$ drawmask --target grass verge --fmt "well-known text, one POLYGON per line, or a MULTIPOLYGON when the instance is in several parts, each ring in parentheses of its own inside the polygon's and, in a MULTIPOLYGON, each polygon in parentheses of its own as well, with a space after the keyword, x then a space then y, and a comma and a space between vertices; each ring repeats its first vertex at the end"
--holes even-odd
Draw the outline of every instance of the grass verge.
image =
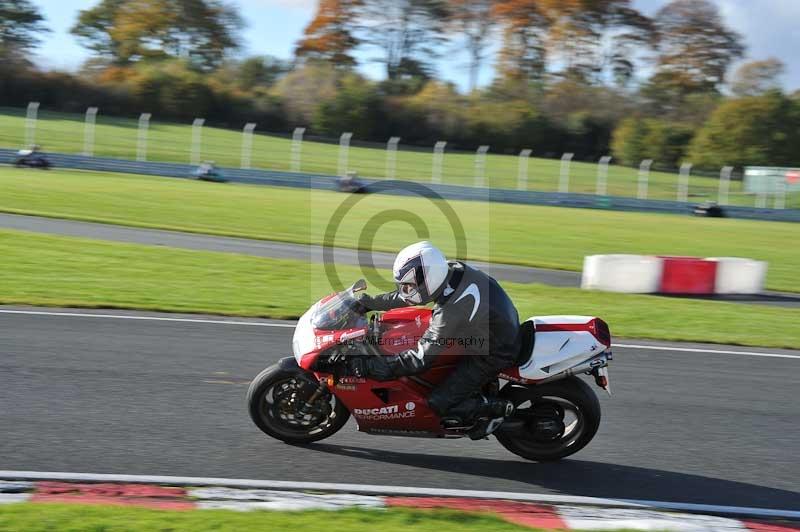
MULTIPOLYGON (((799 228, 798 224, 740 220, 474 202, 450 201, 452 207, 463 222, 471 259, 580 271, 584 256, 599 253, 620 253, 713 256, 741 256, 769 261, 768 287, 775 290, 800 291, 796 269, 800 261, 799 228)), ((321 243, 332 214, 349 196, 331 192, 287 188, 205 183, 167 178, 59 170, 48 172, 0 168, 0 211, 214 234, 304 243, 321 243)), ((387 209, 399 207, 420 217, 430 229, 429 237, 452 255, 453 233, 438 204, 425 199, 374 196, 364 196, 343 220, 334 244, 354 248, 361 246, 362 229, 386 214, 387 209)), ((371 248, 391 253, 420 238, 410 225, 394 221, 378 227, 371 248)))
MULTIPOLYGON (((84 115, 42 111, 38 115, 36 140, 46 150, 67 153, 81 153, 84 148, 84 115)), ((103 116, 102 111, 97 120, 94 153, 99 156, 135 159, 137 147, 137 120, 103 116)), ((190 162, 191 124, 160 123, 152 122, 148 131, 147 157, 154 161, 190 162)), ((242 132, 205 126, 202 135, 202 157, 224 166, 238 167, 240 163, 242 132)), ((291 166, 291 140, 286 136, 256 134, 253 138, 252 165, 256 168, 289 170, 291 166)), ((304 141, 302 149, 301 171, 334 175, 338 172, 338 158, 339 148, 337 144, 304 141)), ((396 174, 399 179, 430 181, 433 164, 432 145, 429 150, 398 151, 396 157, 396 174)), ((365 176, 384 178, 387 174, 386 151, 382 145, 376 144, 372 147, 350 147, 349 168, 365 176)), ((470 185, 475 182, 475 153, 448 150, 443 157, 442 178, 444 183, 470 185)), ((486 162, 486 183, 493 187, 518 188, 518 156, 489 153, 486 162)), ((529 175, 525 187, 531 190, 555 191, 559 188, 560 161, 556 159, 531 158, 528 163, 529 175)), ((0 108, 0 146, 18 148, 25 143, 25 109, 0 108)), ((609 195, 637 196, 637 169, 613 165, 609 169, 607 185, 609 195)), ((597 165, 593 163, 572 162, 569 187, 572 192, 596 193, 597 165)), ((678 178, 677 173, 653 172, 649 179, 649 197, 676 200, 678 178)), ((695 200, 717 199, 719 181, 715 178, 692 176, 689 185, 690 197, 695 200)), ((729 199, 732 203, 754 205, 754 196, 743 194, 741 182, 732 182, 729 199)), ((800 206, 800 194, 791 194, 787 204, 800 206)))
MULTIPOLYGON (((300 261, 265 259, 241 255, 184 250, 51 236, 0 229, 0 257, 4 258, 0 272, 0 303, 57 306, 137 309, 283 318, 297 317, 314 301, 330 291, 321 265, 300 261)), ((523 316, 557 314, 586 314, 600 316, 607 320, 615 336, 669 340, 697 341, 771 347, 796 347, 800 341, 800 310, 753 305, 593 292, 536 285, 503 283, 523 316)), ((356 267, 342 267, 338 271, 343 280, 354 280, 363 275, 356 267)), ((373 292, 391 285, 371 286, 373 292)))
POLYGON ((442 510, 418 511, 402 509, 283 512, 268 511, 238 512, 221 510, 183 511, 155 510, 131 507, 20 503, 0 506, 0 530, 27 532, 66 532, 103 531, 148 532, 261 531, 348 532, 372 532, 406 530, 437 532, 495 532, 532 530, 508 523, 495 516, 442 510))

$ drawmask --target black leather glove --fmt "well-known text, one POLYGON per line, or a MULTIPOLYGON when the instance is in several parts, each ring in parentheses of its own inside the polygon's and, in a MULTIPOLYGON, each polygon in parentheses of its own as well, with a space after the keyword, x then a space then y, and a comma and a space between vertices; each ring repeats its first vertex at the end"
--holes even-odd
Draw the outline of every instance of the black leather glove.
POLYGON ((346 365, 347 374, 361 378, 370 378, 380 381, 391 380, 395 378, 391 368, 383 356, 374 355, 376 356, 363 356, 353 357, 347 360, 346 365))
POLYGON ((366 315, 370 310, 366 303, 371 299, 367 295, 362 293, 358 296, 353 304, 352 311, 362 315, 366 315))
POLYGON ((348 359, 345 364, 345 375, 352 376, 361 378, 366 377, 366 370, 365 357, 357 356, 359 357, 353 357, 348 359))

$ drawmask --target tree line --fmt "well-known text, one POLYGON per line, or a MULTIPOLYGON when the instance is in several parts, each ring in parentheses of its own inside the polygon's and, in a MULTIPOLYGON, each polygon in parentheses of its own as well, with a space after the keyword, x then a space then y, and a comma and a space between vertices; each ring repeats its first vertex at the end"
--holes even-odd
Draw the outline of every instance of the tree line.
POLYGON ((243 18, 223 0, 104 0, 79 12, 71 33, 93 54, 76 74, 38 70, 28 58, 46 28, 41 14, 29 0, 0 0, 0 96, 4 105, 22 105, 33 99, 54 110, 82 111, 91 104, 107 114, 128 115, 151 111, 156 119, 189 120, 200 115, 215 124, 238 128, 245 122, 258 121, 260 130, 281 131, 300 125, 321 136, 352 131, 357 139, 383 142, 391 136, 402 136, 403 142, 428 146, 444 138, 451 147, 469 149, 488 143, 494 151, 513 153, 528 147, 537 155, 553 156, 570 151, 579 159, 594 159, 611 152, 617 161, 632 165, 650 157, 662 166, 675 166, 685 159, 709 168, 729 164, 797 164, 792 149, 800 129, 800 105, 797 95, 782 94, 779 81, 784 66, 774 58, 747 63, 731 74, 731 66, 745 54, 744 37, 729 29, 710 0, 672 0, 649 18, 634 8, 631 0, 319 0, 315 15, 296 44, 294 58, 282 60, 267 56, 239 57, 243 18), (466 51, 469 91, 437 78, 436 66, 460 50, 466 51), (386 68, 383 81, 367 80, 356 68, 367 61, 378 61, 386 68), (478 75, 490 60, 494 66, 494 79, 478 88, 478 75))

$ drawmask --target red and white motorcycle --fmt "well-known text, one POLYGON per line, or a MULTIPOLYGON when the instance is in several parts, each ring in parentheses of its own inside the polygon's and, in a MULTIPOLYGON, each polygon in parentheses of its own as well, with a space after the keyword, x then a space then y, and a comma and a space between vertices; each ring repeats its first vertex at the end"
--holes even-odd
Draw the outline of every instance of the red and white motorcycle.
MULTIPOLYGON (((370 434, 445 438, 465 436, 470 427, 443 427, 439 416, 428 407, 426 399, 434 386, 450 374, 465 348, 457 343, 438 357, 433 367, 423 374, 384 382, 341 375, 345 359, 366 353, 393 354, 413 346, 427 328, 431 313, 429 309, 417 307, 402 308, 374 315, 368 321, 359 311, 355 293, 367 288, 362 279, 347 290, 326 297, 314 304, 298 321, 293 338, 294 357, 285 358, 260 373, 251 383, 247 395, 250 417, 263 432, 286 443, 303 444, 327 438, 343 427, 352 413, 360 430, 370 434)), ((511 452, 530 460, 543 461, 557 460, 577 452, 590 442, 599 427, 601 412, 597 396, 579 374, 591 375, 598 386, 609 390, 607 365, 612 358, 610 333, 607 324, 599 318, 579 316, 532 317, 522 324, 524 339, 518 365, 504 370, 495 381, 486 386, 482 393, 509 399, 515 404, 515 412, 493 433, 499 442, 511 452)))

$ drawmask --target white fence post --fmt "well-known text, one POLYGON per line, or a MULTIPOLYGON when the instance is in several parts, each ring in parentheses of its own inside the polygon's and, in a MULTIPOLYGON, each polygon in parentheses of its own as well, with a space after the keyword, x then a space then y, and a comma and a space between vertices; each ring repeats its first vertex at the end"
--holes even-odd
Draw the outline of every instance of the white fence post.
POLYGON ((530 149, 522 149, 519 155, 518 170, 518 190, 527 190, 528 170, 529 160, 532 150, 530 149))
POLYGON ((485 178, 486 156, 489 149, 489 145, 482 145, 476 150, 475 169, 475 187, 485 187, 485 178))
POLYGON ((778 180, 776 184, 776 189, 773 208, 776 209, 785 209, 785 201, 787 189, 786 177, 782 175, 782 179, 778 180))
POLYGON ((84 135, 84 145, 83 156, 93 156, 93 152, 95 136, 95 130, 96 116, 98 111, 98 107, 88 107, 85 114, 84 135))
POLYGON ((677 197, 677 201, 686 203, 688 200, 689 179, 692 167, 692 163, 684 163, 680 165, 677 197))
POLYGON ((596 191, 596 195, 607 195, 607 186, 608 166, 612 158, 611 156, 603 156, 598 160, 596 191))
POLYGON ((240 167, 242 169, 250 169, 251 167, 252 143, 254 130, 257 124, 255 123, 246 123, 243 128, 242 141, 240 167))
POLYGON ((149 122, 151 117, 151 113, 141 113, 138 121, 137 138, 137 152, 136 161, 147 161, 147 137, 149 126, 149 122))
POLYGON ((755 206, 757 208, 767 208, 767 193, 766 186, 760 188, 756 195, 755 206))
POLYGON ((564 153, 561 159, 560 170, 559 185, 559 189, 558 189, 560 193, 568 193, 569 191, 570 169, 571 161, 574 155, 573 153, 564 153))
POLYGON ((298 127, 293 130, 291 149, 291 163, 290 167, 292 172, 301 172, 301 166, 302 144, 305 128, 298 127))
POLYGON ((649 177, 650 169, 653 163, 653 159, 646 159, 640 162, 638 177, 638 181, 637 198, 641 200, 646 200, 648 196, 649 177))
POLYGON ((437 141, 434 146, 431 181, 433 183, 442 183, 442 172, 444 151, 447 144, 447 141, 437 141))
POLYGON ((348 169, 349 149, 352 136, 352 132, 343 132, 340 137, 339 148, 338 171, 338 175, 342 177, 347 176, 348 169))
POLYGON ((728 205, 729 192, 731 176, 734 168, 731 166, 726 166, 721 169, 720 176, 718 196, 718 205, 728 205))
POLYGON ((387 141, 386 164, 386 178, 391 179, 396 179, 396 166, 397 148, 401 137, 392 137, 387 141))
POLYGON ((26 113, 25 130, 25 144, 24 148, 30 148, 35 142, 35 133, 40 102, 29 102, 26 113))
POLYGON ((191 154, 190 161, 192 165, 199 165, 201 157, 202 137, 202 128, 205 122, 204 118, 197 118, 193 120, 192 129, 192 135, 191 154))

